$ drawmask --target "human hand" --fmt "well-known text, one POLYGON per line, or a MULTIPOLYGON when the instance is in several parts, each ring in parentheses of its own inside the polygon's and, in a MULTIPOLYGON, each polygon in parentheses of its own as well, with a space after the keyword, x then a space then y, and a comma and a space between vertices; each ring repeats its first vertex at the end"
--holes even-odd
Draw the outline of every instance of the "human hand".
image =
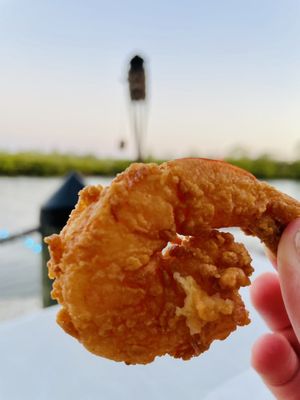
POLYGON ((276 260, 270 256, 272 262, 277 270, 278 274, 266 273, 257 278, 252 287, 251 292, 252 302, 264 319, 272 332, 261 337, 255 344, 252 350, 252 365, 278 400, 300 400, 300 394, 300 218, 289 224, 284 232, 279 244, 276 260))

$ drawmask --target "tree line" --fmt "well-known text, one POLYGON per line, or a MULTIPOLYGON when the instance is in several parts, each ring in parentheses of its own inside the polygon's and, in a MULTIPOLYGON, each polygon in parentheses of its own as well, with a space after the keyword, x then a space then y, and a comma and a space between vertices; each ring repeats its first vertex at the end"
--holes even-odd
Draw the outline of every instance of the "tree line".
MULTIPOLYGON (((85 175, 92 175, 113 176, 127 168, 133 160, 127 159, 106 159, 98 158, 93 155, 85 155, 81 156, 72 154, 63 154, 55 152, 47 154, 35 152, 24 152, 14 153, 0 152, 0 175, 5 176, 16 176, 20 175, 31 176, 60 176, 75 170, 85 175)), ((264 155, 256 158, 244 157, 231 157, 225 158, 225 161, 242 168, 248 171, 260 179, 292 179, 296 180, 300 179, 300 160, 288 161, 282 161, 274 159, 268 155, 264 155)), ((149 159, 144 162, 155 162, 160 163, 164 160, 149 159)))

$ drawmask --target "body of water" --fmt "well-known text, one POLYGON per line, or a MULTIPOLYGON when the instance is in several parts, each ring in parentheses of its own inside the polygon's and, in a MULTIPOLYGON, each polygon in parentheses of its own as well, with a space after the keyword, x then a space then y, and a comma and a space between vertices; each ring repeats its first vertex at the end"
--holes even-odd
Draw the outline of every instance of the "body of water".
MULTIPOLYGON (((34 309, 41 307, 41 258, 40 249, 41 237, 38 232, 29 236, 10 242, 0 245, 0 320, 10 318, 28 311, 34 309)), ((0 177, 0 237, 22 231, 39 225, 39 215, 41 207, 60 186, 63 182, 63 178, 9 177, 0 177)), ((86 184, 97 184, 108 185, 112 179, 108 178, 94 178, 85 178, 86 184)))
MULTIPOLYGON (((41 255, 39 251, 39 245, 41 241, 40 235, 37 233, 13 242, 0 245, 0 319, 5 319, 33 309, 41 307, 41 255)), ((63 178, 0 177, 0 234, 12 233, 38 226, 40 208, 59 187, 63 183, 63 178)), ((286 180, 269 182, 280 190, 300 200, 300 182, 286 180)), ((250 252, 263 251, 256 238, 246 238, 238 232, 238 239, 245 241, 250 252)), ((86 184, 97 184, 108 185, 112 179, 99 177, 86 178, 86 184)))

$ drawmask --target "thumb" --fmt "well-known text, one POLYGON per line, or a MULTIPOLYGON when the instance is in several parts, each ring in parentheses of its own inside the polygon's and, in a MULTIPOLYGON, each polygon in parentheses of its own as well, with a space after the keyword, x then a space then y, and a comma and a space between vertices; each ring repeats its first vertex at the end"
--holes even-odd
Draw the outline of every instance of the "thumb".
POLYGON ((300 217, 289 224, 283 234, 279 243, 277 255, 278 270, 281 286, 282 294, 286 309, 291 323, 299 342, 300 340, 300 217))

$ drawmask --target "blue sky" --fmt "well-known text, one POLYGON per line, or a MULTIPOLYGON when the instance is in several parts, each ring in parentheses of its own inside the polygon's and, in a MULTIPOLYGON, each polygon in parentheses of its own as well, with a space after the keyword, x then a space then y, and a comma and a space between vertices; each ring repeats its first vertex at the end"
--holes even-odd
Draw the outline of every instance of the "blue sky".
POLYGON ((192 154, 206 156, 222 156, 237 146, 245 148, 252 154, 268 152, 281 157, 293 157, 299 153, 300 133, 299 107, 300 103, 300 2, 295 0, 227 1, 138 1, 134 0, 88 1, 45 0, 41 1, 0 0, 0 148, 9 150, 28 149, 92 152, 104 156, 132 156, 134 152, 128 110, 126 74, 128 58, 136 53, 144 55, 147 61, 148 85, 146 153, 163 157, 174 157, 192 154), (122 154, 116 147, 121 138, 129 144, 122 154))

